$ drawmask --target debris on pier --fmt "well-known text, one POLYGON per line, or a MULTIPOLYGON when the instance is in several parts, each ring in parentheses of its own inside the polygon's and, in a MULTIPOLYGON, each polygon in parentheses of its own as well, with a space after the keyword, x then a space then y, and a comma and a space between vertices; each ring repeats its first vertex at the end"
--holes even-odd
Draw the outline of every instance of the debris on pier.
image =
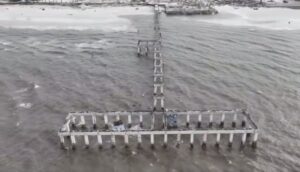
POLYGON ((225 140, 230 149, 233 145, 234 140, 240 141, 241 148, 251 144, 254 149, 257 145, 258 133, 258 128, 251 118, 246 109, 212 110, 214 109, 204 110, 173 110, 165 108, 164 81, 164 57, 161 52, 162 46, 162 35, 160 31, 160 23, 159 18, 160 14, 159 6, 155 4, 154 23, 154 38, 151 40, 139 40, 137 45, 138 57, 153 58, 153 109, 149 111, 139 111, 99 112, 73 112, 68 114, 65 123, 58 133, 62 147, 76 149, 77 140, 83 140, 86 148, 90 147, 90 138, 96 138, 98 147, 101 149, 104 147, 104 143, 109 143, 113 149, 117 143, 125 144, 125 148, 135 144, 139 147, 143 146, 142 144, 150 141, 150 147, 155 148, 160 141, 165 149, 172 141, 177 148, 183 140, 188 138, 189 145, 191 149, 194 147, 195 139, 201 140, 201 147, 205 150, 211 138, 215 137, 214 143, 216 148, 220 148, 220 142, 225 140), (161 142, 159 138, 163 138, 161 142))

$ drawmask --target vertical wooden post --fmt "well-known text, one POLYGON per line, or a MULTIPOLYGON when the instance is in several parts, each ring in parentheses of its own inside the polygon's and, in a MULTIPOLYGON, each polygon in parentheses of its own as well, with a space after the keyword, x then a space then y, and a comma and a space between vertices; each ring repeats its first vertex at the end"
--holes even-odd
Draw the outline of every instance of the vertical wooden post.
POLYGON ((241 125, 243 128, 246 127, 246 116, 244 116, 242 121, 241 125))
POLYGON ((153 130, 155 125, 155 115, 152 114, 151 128, 151 130, 153 130))
POLYGON ((200 113, 198 116, 198 120, 197 127, 200 128, 201 128, 202 116, 200 113))
POLYGON ((148 56, 149 48, 149 42, 147 40, 146 44, 147 42, 146 49, 146 56, 148 56))
POLYGON ((75 135, 71 134, 70 138, 71 136, 71 145, 73 146, 71 146, 74 151, 76 148, 76 140, 75 135))
POLYGON ((216 144, 215 145, 218 149, 219 147, 220 140, 221 134, 220 133, 217 133, 216 140, 216 144))
POLYGON ((164 98, 161 98, 161 109, 164 110, 164 98))
POLYGON ((158 94, 157 93, 157 85, 154 85, 154 95, 158 94))
POLYGON ((153 111, 156 111, 157 101, 156 97, 155 99, 154 97, 153 107, 153 111))
POLYGON ((232 123, 232 127, 235 128, 236 126, 237 115, 238 114, 234 113, 233 122, 232 123))
POLYGON ((229 142, 228 147, 231 148, 232 146, 234 135, 234 133, 230 133, 229 138, 229 142))
POLYGON ((193 149, 194 145, 194 134, 190 134, 190 148, 193 149))
POLYGON ((99 149, 102 149, 103 142, 102 139, 102 135, 98 134, 97 136, 98 144, 99 149))
POLYGON ((82 129, 86 129, 85 117, 84 116, 80 116, 81 120, 82 127, 81 125, 82 129))
POLYGON ((154 149, 155 148, 154 145, 154 134, 151 134, 150 137, 151 148, 154 149))
POLYGON ((166 120, 166 115, 163 115, 162 119, 163 127, 162 125, 163 130, 165 128, 167 128, 167 123, 166 122, 167 118, 166 120))
POLYGON ((71 118, 71 129, 74 130, 76 129, 76 123, 75 125, 76 121, 76 117, 72 115, 71 118))
POLYGON ((204 135, 203 133, 203 138, 202 149, 206 149, 207 136, 206 132, 204 135))
POLYGON ((138 134, 138 146, 140 149, 142 142, 142 138, 141 134, 138 134))
POLYGON ((225 117, 225 113, 222 113, 221 121, 220 124, 220 128, 224 128, 224 123, 225 117))
POLYGON ((63 148, 65 148, 65 144, 64 137, 65 136, 59 135, 61 145, 61 148, 65 149, 63 148))
POLYGON ((252 147, 255 148, 257 148, 257 145, 258 133, 256 130, 253 137, 252 147))
POLYGON ((66 124, 67 132, 68 132, 72 131, 70 129, 70 122, 67 122, 66 124))
POLYGON ((167 147, 168 137, 168 136, 165 132, 164 137, 164 142, 163 147, 166 148, 167 147))
POLYGON ((120 114, 119 113, 121 112, 115 112, 117 113, 116 117, 116 121, 120 121, 120 114))
POLYGON ((84 140, 86 149, 90 148, 89 147, 89 139, 87 134, 84 135, 84 140))
POLYGON ((129 146, 129 142, 128 135, 125 133, 124 137, 125 147, 128 148, 129 146))
POLYGON ((111 148, 115 148, 116 140, 115 139, 115 135, 113 133, 111 136, 111 141, 112 143, 111 148))
POLYGON ((177 134, 177 142, 176 147, 179 147, 180 146, 181 138, 181 134, 177 134))
POLYGON ((140 128, 143 128, 143 116, 140 114, 139 116, 140 128))
POLYGON ((126 127, 131 128, 132 125, 131 122, 132 124, 131 115, 130 113, 128 116, 128 126, 126 127))
POLYGON ((245 146, 246 139, 247 133, 243 133, 242 135, 242 139, 241 144, 242 147, 245 146))
POLYGON ((209 124, 210 129, 211 128, 213 124, 212 121, 213 123, 213 115, 214 114, 210 113, 209 124))
POLYGON ((141 54, 140 41, 139 39, 138 43, 137 48, 138 46, 137 53, 138 51, 138 56, 142 55, 141 54))
POLYGON ((190 116, 189 112, 187 112, 186 121, 186 127, 189 128, 190 120, 190 116))
POLYGON ((96 116, 94 114, 92 117, 93 127, 93 129, 96 130, 97 129, 96 116))
POLYGON ((108 118, 106 113, 104 116, 105 127, 103 127, 107 130, 109 128, 108 125, 108 118))

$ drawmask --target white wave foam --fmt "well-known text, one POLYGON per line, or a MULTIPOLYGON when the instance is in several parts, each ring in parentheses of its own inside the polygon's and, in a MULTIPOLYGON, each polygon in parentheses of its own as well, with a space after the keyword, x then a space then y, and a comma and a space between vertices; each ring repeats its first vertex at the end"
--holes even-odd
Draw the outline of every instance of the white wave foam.
POLYGON ((29 88, 22 88, 24 89, 17 90, 16 93, 21 93, 25 92, 29 90, 29 88))
POLYGON ((289 9, 285 8, 259 8, 258 10, 254 10, 248 7, 240 7, 236 9, 231 6, 219 6, 215 8, 219 11, 219 14, 214 16, 206 17, 202 17, 198 18, 198 21, 224 25, 228 26, 245 27, 255 27, 264 29, 277 30, 300 30, 300 10, 289 9))
POLYGON ((13 44, 12 43, 8 41, 4 40, 0 40, 0 45, 4 45, 5 46, 13 44))
POLYGON ((99 41, 87 42, 75 44, 76 47, 82 49, 89 48, 93 49, 97 49, 101 48, 104 49, 108 48, 113 47, 113 43, 112 43, 107 40, 97 40, 99 41))
POLYGON ((124 18, 120 16, 127 15, 148 15, 152 14, 152 9, 149 7, 141 7, 137 10, 135 7, 93 7, 77 8, 57 6, 36 6, 38 5, 26 6, 18 5, 12 6, 8 5, 0 6, 1 15, 0 16, 0 26, 7 28, 27 29, 50 30, 63 30, 67 29, 76 30, 100 30, 109 32, 130 31, 137 31, 132 25, 129 19, 124 18))
POLYGON ((18 106, 22 108, 29 109, 33 106, 32 105, 31 103, 20 103, 18 106))

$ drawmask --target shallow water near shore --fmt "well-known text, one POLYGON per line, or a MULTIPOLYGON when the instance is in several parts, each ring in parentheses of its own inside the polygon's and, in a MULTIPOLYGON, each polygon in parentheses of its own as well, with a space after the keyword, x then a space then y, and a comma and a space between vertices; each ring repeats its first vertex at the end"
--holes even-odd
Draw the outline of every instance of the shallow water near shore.
POLYGON ((161 14, 161 26, 163 38, 162 54, 165 58, 165 85, 166 107, 176 109, 201 109, 209 107, 226 108, 234 107, 238 104, 245 104, 260 129, 258 149, 254 151, 250 148, 240 150, 237 141, 230 152, 225 141, 221 143, 220 150, 216 150, 213 145, 215 138, 208 138, 210 143, 206 151, 201 150, 199 142, 202 138, 195 138, 195 147, 193 151, 189 150, 188 138, 178 150, 172 140, 166 150, 162 149, 159 138, 154 152, 149 147, 149 141, 144 140, 143 149, 137 149, 133 139, 129 150, 125 149, 120 140, 115 149, 110 149, 109 142, 100 152, 96 147, 96 139, 91 140, 92 145, 89 150, 83 149, 83 144, 79 145, 76 151, 61 150, 57 133, 69 111, 86 111, 142 110, 151 109, 152 101, 153 59, 136 57, 136 41, 141 38, 153 38, 153 15, 122 16, 131 22, 133 30, 110 32, 95 30, 41 30, 0 28, 0 147, 0 171, 14 172, 99 171, 153 171, 157 172, 168 171, 172 172, 181 171, 296 171, 300 168, 300 122, 299 118, 300 106, 300 63, 299 59, 300 49, 300 30, 275 30, 256 27, 237 26, 233 27, 201 21, 203 17, 167 17, 161 14))

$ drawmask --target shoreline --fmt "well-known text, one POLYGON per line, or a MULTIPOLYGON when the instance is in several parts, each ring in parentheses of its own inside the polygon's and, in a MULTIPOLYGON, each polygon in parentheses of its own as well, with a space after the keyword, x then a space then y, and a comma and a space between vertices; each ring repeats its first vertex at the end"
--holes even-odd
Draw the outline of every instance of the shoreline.
MULTIPOLYGON (((27 29, 46 30, 100 30, 106 32, 137 32, 137 30, 129 19, 122 16, 143 15, 153 15, 153 8, 149 6, 135 5, 105 5, 87 6, 83 4, 78 6, 69 6, 40 4, 30 5, 17 5, 4 5, 0 6, 0 11, 2 11, 2 15, 0 19, 0 27, 7 28, 27 29)), ((251 26, 265 29, 276 30, 299 30, 300 28, 299 11, 286 8, 267 8, 263 7, 258 10, 255 10, 250 7, 237 7, 226 5, 219 5, 215 7, 218 12, 218 15, 212 15, 208 17, 200 17, 182 18, 194 22, 202 22, 221 25, 234 27, 237 26, 251 26)))
MULTIPOLYGON (((109 6, 113 7, 124 6, 154 6, 154 4, 153 3, 143 2, 129 2, 131 3, 125 2, 121 2, 117 3, 113 2, 109 3, 110 2, 71 2, 73 1, 66 2, 68 1, 62 2, 55 2, 51 1, 53 2, 0 2, 0 6, 5 5, 40 5, 61 6, 81 6, 79 5, 93 6, 97 7, 98 6, 109 6)), ((297 4, 290 4, 276 3, 272 4, 264 2, 261 3, 257 1, 252 1, 257 3, 247 3, 249 4, 235 3, 229 4, 224 1, 222 2, 216 3, 215 7, 216 6, 222 6, 227 5, 236 7, 240 7, 261 8, 281 8, 296 9, 300 9, 300 2, 297 4)), ((164 7, 166 3, 160 3, 159 5, 164 7)))

